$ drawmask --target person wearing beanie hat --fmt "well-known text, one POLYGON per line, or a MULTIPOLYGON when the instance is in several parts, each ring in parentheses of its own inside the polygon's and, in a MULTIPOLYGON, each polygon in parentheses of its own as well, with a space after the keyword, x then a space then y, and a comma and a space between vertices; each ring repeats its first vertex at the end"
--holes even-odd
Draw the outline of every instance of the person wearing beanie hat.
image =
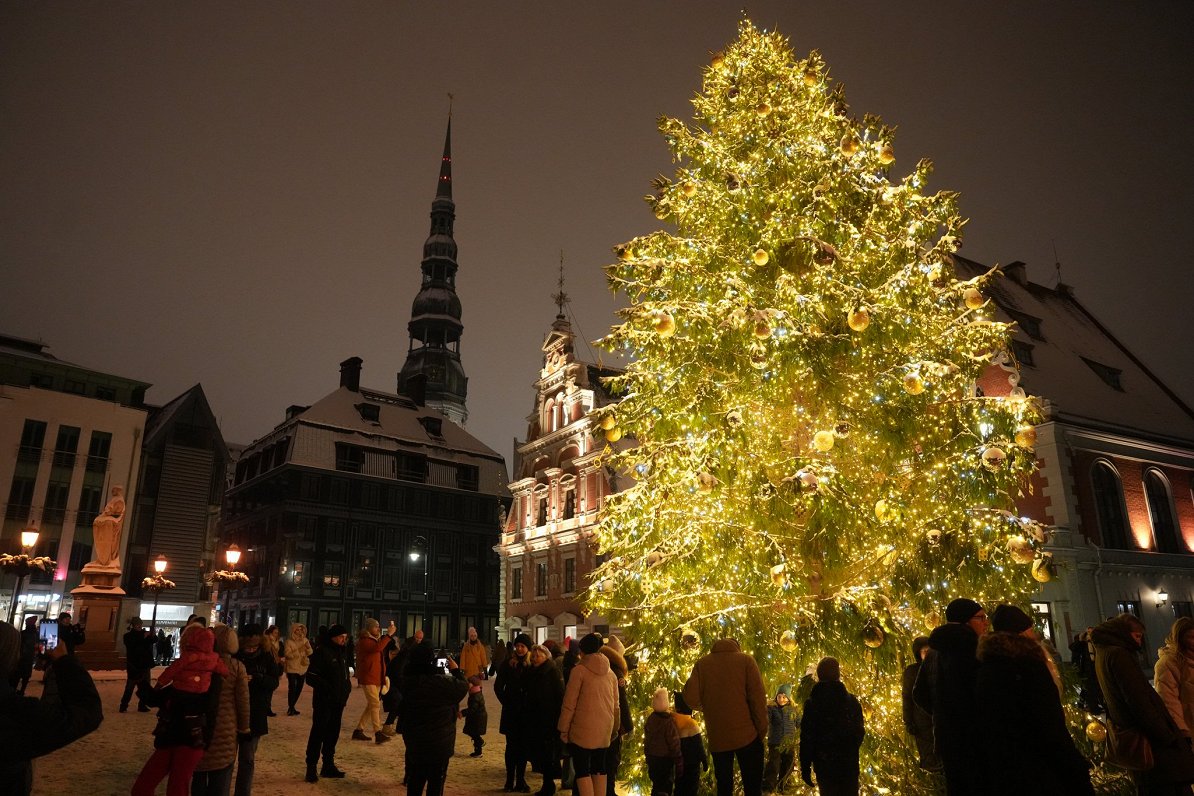
POLYGON ((42 699, 16 694, 9 679, 17 672, 20 659, 21 635, 10 623, 0 621, 0 748, 4 751, 0 764, 0 793, 27 796, 32 792, 32 759, 59 749, 96 729, 103 720, 101 701, 91 677, 74 656, 68 654, 64 643, 47 653, 48 662, 42 699))
POLYGON ((447 667, 451 677, 445 677, 435 663, 434 654, 429 646, 419 645, 412 649, 399 686, 403 696, 399 709, 401 731, 406 751, 406 776, 407 792, 413 796, 422 796, 425 787, 428 794, 442 794, 450 759, 454 753, 456 738, 456 718, 460 701, 468 694, 469 686, 453 657, 447 657, 447 667))
POLYGON ((560 712, 565 686, 561 671, 553 662, 550 651, 544 645, 534 645, 529 652, 529 664, 523 672, 523 685, 525 696, 525 718, 532 769, 542 774, 544 780, 537 796, 548 796, 556 792, 555 780, 560 776, 560 746, 556 730, 556 721, 560 712))
POLYGON ((1018 607, 1000 604, 991 615, 994 632, 984 635, 979 641, 977 653, 979 664, 975 688, 977 713, 974 722, 980 730, 980 744, 976 749, 986 757, 979 762, 990 793, 1055 794, 1093 795, 1088 763, 1077 750, 1067 728, 1062 705, 1047 663, 1047 654, 1037 639, 1032 619, 1018 607), (1024 755, 1024 749, 1032 749, 1032 755, 1024 755))
POLYGON ((692 717, 692 711, 685 701, 681 692, 677 691, 672 694, 674 705, 672 716, 680 739, 681 754, 683 762, 683 772, 677 775, 674 792, 675 796, 697 796, 701 774, 708 768, 708 758, 705 748, 701 728, 692 717))
POLYGON ((499 732, 506 736, 505 764, 506 776, 504 791, 530 793, 525 777, 527 763, 533 753, 529 730, 531 719, 526 708, 525 676, 530 666, 529 652, 534 643, 527 634, 518 634, 509 647, 507 656, 498 666, 494 686, 494 694, 502 706, 499 732))
POLYGON ((337 623, 328 628, 325 643, 321 643, 310 659, 305 681, 312 688, 312 724, 306 748, 306 781, 315 783, 321 775, 326 778, 343 778, 346 774, 335 765, 336 747, 341 728, 343 710, 352 690, 347 651, 348 629, 337 623), (322 754, 322 769, 316 774, 316 764, 322 754))
POLYGON ((768 706, 769 729, 767 737, 768 753, 763 786, 765 792, 784 791, 794 767, 796 746, 796 735, 798 723, 795 708, 791 703, 792 687, 788 682, 778 687, 772 704, 768 706))
POLYGON ((856 697, 848 692, 840 679, 840 664, 835 658, 825 657, 816 666, 818 682, 813 686, 809 699, 805 701, 800 726, 799 754, 802 780, 810 787, 814 787, 813 774, 816 774, 816 786, 822 794, 857 794, 859 787, 859 749, 865 735, 864 721, 861 707, 856 697))
POLYGON ((692 708, 703 711, 719 796, 729 796, 733 791, 734 763, 737 759, 745 796, 758 796, 762 790, 765 757, 764 742, 768 728, 766 692, 758 666, 753 657, 743 652, 735 639, 725 638, 714 642, 710 652, 697 661, 683 689, 684 698, 692 708))
POLYGON ((913 738, 917 748, 919 767, 931 771, 940 771, 941 765, 934 748, 932 715, 916 704, 913 698, 913 690, 925 658, 930 650, 928 636, 919 636, 914 639, 912 644, 913 662, 904 669, 902 676, 902 715, 905 729, 913 738))
POLYGON ((976 723, 975 680, 978 664, 976 655, 979 637, 986 632, 988 623, 986 612, 980 604, 971 599, 959 598, 950 602, 946 609, 946 623, 934 629, 929 636, 930 651, 923 662, 913 689, 914 702, 932 716, 934 735, 934 749, 941 762, 948 793, 979 793, 985 790, 985 772, 974 764, 975 751, 980 742, 976 723))
POLYGON ((603 796, 606 792, 609 768, 608 749, 619 728, 619 704, 618 679, 612 670, 610 658, 601 653, 603 642, 601 635, 593 633, 582 638, 580 644, 581 658, 570 674, 557 724, 561 741, 568 745, 575 771, 575 790, 583 796, 603 796))
POLYGON ((468 677, 469 689, 466 707, 461 711, 464 718, 463 733, 472 740, 474 748, 469 757, 481 757, 484 744, 483 736, 487 733, 487 710, 482 685, 482 678, 478 673, 468 677))
POLYGON ((489 653, 486 644, 479 637, 475 627, 468 627, 467 632, 467 639, 462 643, 458 658, 458 663, 466 676, 478 675, 486 672, 490 665, 489 653))
POLYGON ((646 721, 644 728, 644 751, 648 774, 652 785, 651 793, 662 795, 673 793, 673 782, 684 774, 684 765, 679 733, 671 714, 667 689, 657 688, 653 695, 651 705, 653 711, 646 721))
POLYGON ((367 700, 352 735, 353 740, 373 741, 379 745, 390 741, 390 737, 382 732, 381 701, 381 691, 385 677, 385 653, 395 640, 390 636, 383 636, 377 619, 370 617, 365 619, 358 636, 355 649, 355 672, 357 680, 367 700))

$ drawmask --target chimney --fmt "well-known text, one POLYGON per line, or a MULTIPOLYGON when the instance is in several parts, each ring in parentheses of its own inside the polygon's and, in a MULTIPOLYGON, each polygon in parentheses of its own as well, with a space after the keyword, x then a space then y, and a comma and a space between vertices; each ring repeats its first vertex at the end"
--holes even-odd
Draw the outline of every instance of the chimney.
POLYGON ((1022 286, 1026 286, 1028 281, 1025 262, 1016 260, 1002 267, 1002 269, 1005 275, 1009 277, 1018 284, 1022 286))
POLYGON ((360 376, 363 360, 358 357, 352 357, 340 363, 340 387, 345 387, 351 391, 355 392, 359 392, 360 386, 360 376))

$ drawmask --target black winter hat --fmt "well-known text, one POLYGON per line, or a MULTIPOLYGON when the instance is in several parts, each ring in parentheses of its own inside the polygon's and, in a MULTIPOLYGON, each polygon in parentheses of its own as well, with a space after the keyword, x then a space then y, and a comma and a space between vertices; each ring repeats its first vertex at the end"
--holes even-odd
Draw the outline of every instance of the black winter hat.
POLYGON ((603 639, 601 635, 596 633, 590 633, 580 640, 579 645, 581 652, 585 654, 590 654, 597 653, 603 645, 603 639))
POLYGON ((965 623, 973 617, 984 608, 976 601, 966 598, 958 598, 949 603, 946 609, 945 617, 947 622, 961 623, 965 623))
POLYGON ((534 645, 530 636, 524 633, 525 634, 519 634, 513 641, 511 646, 522 644, 529 649, 534 645))
POLYGON ((409 665, 416 666, 426 666, 432 664, 434 655, 432 649, 427 645, 420 644, 413 646, 410 650, 408 660, 409 665))
POLYGON ((327 637, 329 640, 341 635, 347 635, 348 632, 347 628, 340 624, 335 624, 328 628, 327 637))
POLYGON ((999 632, 1020 633, 1034 626, 1033 620, 1026 613, 1016 606, 1001 604, 995 610, 991 618, 992 630, 999 632))

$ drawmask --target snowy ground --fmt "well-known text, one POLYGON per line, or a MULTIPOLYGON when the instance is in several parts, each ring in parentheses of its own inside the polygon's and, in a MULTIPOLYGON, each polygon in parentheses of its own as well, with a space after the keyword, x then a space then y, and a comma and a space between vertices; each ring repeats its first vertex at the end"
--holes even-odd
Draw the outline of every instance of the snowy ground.
MULTIPOLYGON (((355 687, 346 708, 337 754, 337 764, 349 774, 345 780, 320 780, 316 785, 303 782, 305 745, 310 725, 310 690, 305 688, 298 706, 301 716, 286 717, 286 683, 275 694, 273 708, 280 715, 269 720, 271 732, 261 740, 257 754, 254 796, 292 796, 298 794, 401 794, 404 746, 400 735, 384 746, 349 739, 365 703, 362 691, 355 687)), ((34 762, 34 796, 85 793, 91 796, 116 796, 128 793, 134 779, 152 750, 151 731, 156 722, 155 713, 137 713, 135 699, 128 713, 117 712, 124 682, 124 672, 93 672, 104 707, 104 722, 94 733, 61 750, 34 762)), ((470 758, 471 740, 459 734, 455 754, 449 765, 445 796, 501 792, 504 781, 504 736, 497 732, 501 707, 492 695, 492 679, 484 683, 488 714, 488 730, 482 758, 470 758)), ((535 791, 541 784, 540 775, 528 773, 528 782, 535 791)), ((29 695, 40 695, 40 684, 30 683, 29 695)), ((164 781, 157 792, 165 792, 164 781)))

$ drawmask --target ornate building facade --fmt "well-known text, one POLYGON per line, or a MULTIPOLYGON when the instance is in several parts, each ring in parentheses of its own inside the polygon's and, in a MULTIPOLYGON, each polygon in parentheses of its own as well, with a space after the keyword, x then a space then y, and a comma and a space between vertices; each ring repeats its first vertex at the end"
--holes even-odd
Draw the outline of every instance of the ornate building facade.
POLYGON ((564 312, 566 297, 561 290, 557 298, 560 310, 542 346, 543 364, 535 388, 535 410, 529 415, 526 442, 516 443, 511 485, 512 505, 505 521, 500 546, 503 605, 502 632, 507 640, 524 631, 536 641, 574 639, 592 630, 608 633, 611 629, 602 616, 588 615, 580 600, 598 560, 592 533, 606 497, 618 489, 619 476, 600 465, 598 456, 607 444, 602 431, 592 424, 588 413, 613 401, 600 379, 618 372, 577 360, 574 347, 575 336, 564 312))

